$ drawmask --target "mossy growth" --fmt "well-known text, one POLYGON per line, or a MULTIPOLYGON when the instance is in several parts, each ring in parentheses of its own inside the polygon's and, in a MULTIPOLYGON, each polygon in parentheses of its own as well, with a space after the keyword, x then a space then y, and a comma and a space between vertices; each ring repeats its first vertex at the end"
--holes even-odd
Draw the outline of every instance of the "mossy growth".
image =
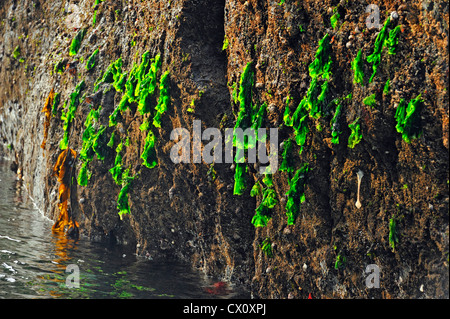
POLYGON ((158 163, 156 153, 156 146, 155 148, 156 141, 156 137, 153 132, 149 130, 145 139, 145 142, 144 149, 141 155, 141 159, 143 160, 143 165, 150 169, 155 167, 158 163))
POLYGON ((352 149, 362 140, 362 134, 360 124, 360 118, 358 117, 355 121, 348 125, 351 131, 351 133, 348 139, 348 147, 352 149))
POLYGON ((337 26, 338 20, 340 19, 340 15, 337 11, 336 8, 332 11, 334 11, 334 13, 331 17, 330 20, 332 28, 335 29, 337 26))
POLYGON ((226 34, 223 41, 222 51, 224 51, 228 48, 229 44, 229 41, 227 37, 226 38, 226 34))
POLYGON ((122 183, 122 175, 123 171, 122 160, 122 154, 121 154, 123 147, 123 142, 120 142, 116 148, 116 155, 114 165, 109 171, 112 175, 114 182, 119 185, 122 183))
POLYGON ((88 70, 88 71, 94 68, 96 63, 96 56, 98 55, 99 51, 98 47, 91 55, 87 60, 86 66, 86 70, 88 70))
POLYGON ((20 48, 19 46, 16 46, 12 54, 12 57, 17 60, 20 56, 21 55, 20 48))
POLYGON ((381 61, 381 56, 382 50, 385 45, 386 39, 387 39, 389 34, 388 29, 390 22, 390 18, 388 17, 386 21, 376 38, 374 46, 374 50, 372 54, 367 57, 367 61, 372 64, 373 72, 371 77, 369 81, 370 83, 374 80, 373 79, 376 74, 378 67, 381 61))
POLYGON ((138 175, 132 176, 130 176, 130 169, 127 169, 123 172, 122 177, 122 187, 118 195, 117 203, 118 213, 120 217, 121 221, 123 219, 123 215, 126 214, 130 214, 131 210, 130 211, 129 198, 129 193, 131 185, 131 182, 138 177, 138 175))
POLYGON ((61 93, 57 92, 59 93, 55 93, 53 100, 52 109, 52 116, 56 116, 57 114, 57 110, 60 103, 61 95, 61 93))
POLYGON ((80 96, 81 92, 85 89, 85 83, 83 79, 76 87, 74 91, 70 96, 70 101, 66 113, 62 112, 61 118, 63 121, 63 127, 64 133, 63 138, 60 142, 60 149, 64 150, 67 149, 69 140, 69 127, 74 117, 79 104, 80 104, 80 96))
POLYGON ((288 139, 283 142, 284 148, 283 146, 282 158, 282 162, 279 169, 281 171, 288 172, 286 173, 290 174, 294 172, 294 160, 292 152, 293 152, 292 147, 292 139, 288 139))
POLYGON ((246 179, 247 165, 244 163, 236 163, 235 166, 235 172, 234 181, 235 181, 234 185, 233 194, 236 195, 242 195, 244 192, 246 188, 247 183, 246 179))
POLYGON ((251 120, 253 112, 252 95, 253 88, 254 84, 254 73, 252 69, 252 62, 248 62, 243 71, 240 78, 240 82, 238 98, 239 104, 239 111, 235 126, 235 128, 241 128, 244 130, 251 126, 251 120))
POLYGON ((381 61, 381 56, 383 48, 386 47, 388 48, 388 54, 396 54, 397 47, 401 30, 401 26, 396 26, 393 30, 387 31, 391 24, 390 17, 388 17, 380 32, 379 32, 375 41, 373 53, 367 57, 367 62, 372 63, 373 73, 369 81, 372 82, 376 74, 379 65, 381 61))
POLYGON ((309 113, 307 105, 307 99, 308 98, 304 97, 299 104, 291 118, 290 115, 290 110, 287 104, 283 117, 285 125, 293 127, 295 140, 300 147, 299 153, 301 154, 303 150, 304 145, 306 141, 306 137, 309 132, 308 121, 308 117, 309 113))
POLYGON ((295 224, 295 220, 300 213, 300 206, 306 199, 304 194, 306 181, 307 179, 307 174, 309 170, 309 163, 304 163, 302 167, 296 171, 295 175, 291 179, 287 180, 290 187, 286 194, 287 198, 286 206, 287 224, 291 225, 295 224))
POLYGON ((86 29, 81 29, 74 38, 71 43, 69 50, 69 55, 71 56, 75 56, 78 52, 81 46, 81 42, 82 42, 85 35, 87 31, 86 29))
POLYGON ((414 139, 419 138, 422 132, 421 125, 420 113, 423 106, 423 100, 419 94, 416 98, 411 100, 408 104, 402 99, 400 101, 396 111, 395 118, 397 122, 396 128, 397 132, 401 134, 405 142, 410 143, 414 139))
POLYGON ((87 173, 87 164, 93 160, 94 155, 97 155, 98 159, 103 161, 106 155, 104 147, 106 143, 106 138, 105 133, 106 127, 102 126, 96 131, 95 126, 95 122, 98 121, 100 108, 99 110, 92 109, 88 115, 84 124, 85 126, 85 130, 82 137, 83 142, 81 151, 80 152, 80 159, 84 162, 80 170, 78 178, 78 184, 81 186, 86 186, 90 177, 87 173))
POLYGON ((163 113, 167 111, 170 104, 170 95, 169 90, 170 82, 169 71, 167 71, 161 76, 160 83, 160 92, 159 96, 158 103, 155 107, 155 114, 153 120, 153 125, 158 128, 162 127, 161 126, 161 117, 163 113))
POLYGON ((101 84, 106 83, 112 83, 114 88, 118 92, 123 92, 127 78, 127 73, 122 71, 122 58, 118 58, 118 59, 112 62, 108 67, 101 77, 97 79, 94 85, 94 92, 97 91, 101 84))
POLYGON ((351 64, 351 68, 354 72, 354 78, 353 82, 356 84, 357 83, 364 85, 364 74, 363 69, 364 71, 364 66, 362 56, 362 50, 360 49, 357 54, 357 55, 351 64))
POLYGON ((397 221, 394 217, 389 220, 389 236, 388 238, 389 244, 393 252, 394 252, 397 244, 398 244, 399 240, 397 225, 397 221))
POLYGON ((345 268, 347 260, 345 256, 343 254, 339 253, 336 257, 335 265, 335 269, 337 270, 345 268))
POLYGON ((309 110, 309 116, 316 119, 320 118, 323 112, 322 107, 325 100, 326 94, 328 90, 328 81, 324 82, 320 87, 317 78, 313 78, 312 80, 306 96, 306 106, 309 110))
POLYGON ((375 107, 376 103, 377 103, 376 98, 376 93, 375 93, 371 95, 370 95, 363 99, 363 103, 368 106, 373 107, 371 108, 375 107))
POLYGON ((388 79, 385 84, 383 89, 383 93, 384 95, 388 95, 390 90, 390 79, 388 79))
POLYGON ((309 66, 309 73, 312 79, 318 78, 320 75, 324 79, 330 80, 331 72, 331 66, 332 62, 331 57, 331 50, 330 37, 327 33, 319 42, 319 46, 317 50, 315 55, 315 59, 309 66))
POLYGON ((268 237, 266 237, 263 241, 260 247, 264 254, 269 258, 273 258, 272 243, 271 239, 268 237))
POLYGON ((64 73, 66 65, 65 64, 63 59, 59 60, 56 64, 55 62, 54 71, 61 74, 64 73))
POLYGON ((331 142, 334 144, 339 144, 339 137, 342 133, 340 126, 340 120, 342 111, 342 105, 337 99, 335 102, 336 106, 335 113, 330 123, 331 127, 331 131, 332 137, 331 142))
POLYGON ((255 213, 252 219, 252 224, 256 227, 263 227, 267 225, 267 223, 271 218, 271 209, 275 207, 278 203, 273 185, 272 175, 267 173, 263 179, 263 182, 265 186, 262 190, 262 199, 260 205, 256 208, 255 213))
MULTIPOLYGON (((161 61, 159 53, 154 59, 150 59, 149 62, 151 62, 147 73, 147 65, 150 63, 144 63, 148 60, 143 57, 143 64, 138 68, 137 79, 137 83, 135 91, 135 97, 138 97, 138 110, 142 116, 143 115, 151 111, 151 106, 150 99, 153 95, 156 90, 157 86, 157 74, 161 66, 161 61)), ((168 76, 168 72, 166 72, 161 78, 160 82, 162 82, 164 76, 165 85, 163 89, 168 90, 166 80, 168 76)))
POLYGON ((401 32, 401 26, 397 25, 399 26, 397 26, 389 32, 389 36, 386 40, 386 45, 388 48, 388 50, 389 54, 393 55, 396 54, 398 44, 399 40, 399 36, 401 32))
POLYGON ((245 174, 247 170, 246 164, 242 162, 244 155, 244 150, 249 148, 256 147, 256 141, 264 137, 258 136, 258 130, 262 125, 267 105, 265 103, 259 107, 252 102, 252 95, 254 84, 254 73, 252 68, 252 62, 248 62, 241 75, 240 82, 238 99, 239 103, 239 111, 236 122, 233 139, 233 145, 236 146, 236 152, 235 161, 236 163, 235 176, 234 195, 242 195, 246 188, 246 179, 245 174), (241 128, 244 132, 248 128, 253 128, 254 138, 245 135, 243 142, 238 138, 240 134, 236 134, 236 129, 241 128))

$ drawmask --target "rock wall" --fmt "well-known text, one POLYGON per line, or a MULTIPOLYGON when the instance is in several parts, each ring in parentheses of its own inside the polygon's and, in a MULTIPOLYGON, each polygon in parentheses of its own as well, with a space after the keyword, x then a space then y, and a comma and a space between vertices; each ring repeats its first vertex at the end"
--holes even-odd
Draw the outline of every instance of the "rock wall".
POLYGON ((18 174, 42 211, 55 221, 58 217, 58 182, 53 172, 64 134, 62 115, 66 114, 71 95, 82 80, 86 83, 69 129, 69 147, 81 154, 86 120, 91 109, 100 111, 94 129, 105 128, 104 138, 109 140, 114 131, 114 144, 103 147, 104 161, 96 156, 86 165, 91 176, 86 187, 75 182, 84 162, 79 157, 74 164, 70 203, 71 214, 79 224, 80 235, 95 241, 110 241, 134 246, 138 254, 149 257, 182 259, 208 274, 249 288, 255 298, 306 298, 311 293, 314 298, 448 298, 448 200, 449 196, 448 117, 448 3, 444 1, 281 1, 231 0, 116 1, 4 0, 0 4, 0 134, 4 155, 16 161, 18 174), (310 116, 303 150, 294 142, 291 160, 295 169, 309 163, 303 202, 294 225, 287 225, 286 196, 292 176, 282 170, 273 174, 273 185, 278 203, 270 212, 270 219, 265 227, 253 227, 251 220, 263 198, 250 196, 251 187, 261 179, 257 165, 248 164, 246 192, 239 196, 233 194, 235 164, 173 163, 169 154, 175 142, 169 137, 173 128, 181 127, 193 132, 193 120, 201 120, 203 129, 234 127, 240 111, 240 78, 248 62, 255 77, 251 95, 254 105, 268 105, 263 127, 278 129, 280 143, 294 137, 294 131, 284 120, 286 106, 293 113, 304 98, 312 94, 310 65, 315 59, 320 42, 327 34, 329 38, 331 66, 328 87, 320 116, 310 116), (120 112, 117 125, 109 126, 109 116, 118 107, 125 93, 109 80, 95 88, 110 64, 121 57, 123 73, 130 75, 134 65, 139 65, 146 50, 153 59, 160 54, 161 66, 157 73, 157 89, 148 102, 152 108, 159 102, 161 75, 169 70, 170 106, 161 117, 161 128, 153 127, 157 166, 149 169, 141 158, 149 132, 138 129, 151 115, 141 115, 135 102, 120 112), (402 98, 407 103, 419 95, 424 100, 420 118, 421 135, 408 144, 396 130, 396 110, 402 98), (116 149, 120 141, 125 144, 121 152, 123 166, 136 178, 130 182, 129 199, 130 213, 118 216, 117 197, 123 186, 115 183, 109 171, 115 164, 116 149), (371 82, 372 64, 366 60, 374 51, 380 30, 388 17, 393 20, 389 30, 401 26, 394 55, 384 47, 376 74, 371 82), (46 113, 41 112, 52 89, 60 94, 61 102, 50 119, 45 147, 40 147, 44 137, 46 113), (332 120, 337 100, 342 106, 340 144, 332 144, 332 120), (366 265, 377 265, 380 271, 380 288, 366 288, 366 265), (350 126, 358 117, 363 139, 353 148, 348 147, 350 126), (372 3, 379 7, 379 28, 368 28, 366 8, 372 3), (352 63, 361 50, 363 83, 355 83, 352 63), (69 54, 72 41, 83 28, 86 33, 76 54, 69 54), (393 250, 389 240, 391 219, 396 221, 398 242, 393 250), (358 190, 357 171, 364 172, 360 187, 361 209, 355 206, 358 190), (87 71, 86 61, 98 47, 95 67, 87 71), (363 100, 374 94, 377 102, 372 106, 363 100), (383 93, 388 78, 390 87, 383 93))

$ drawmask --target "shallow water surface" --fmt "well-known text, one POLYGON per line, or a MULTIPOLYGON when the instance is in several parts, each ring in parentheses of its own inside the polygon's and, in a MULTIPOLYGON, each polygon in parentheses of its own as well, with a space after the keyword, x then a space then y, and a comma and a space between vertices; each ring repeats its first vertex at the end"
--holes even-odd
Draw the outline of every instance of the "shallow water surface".
POLYGON ((216 289, 218 285, 214 285, 214 281, 193 270, 189 266, 179 263, 168 263, 162 264, 137 256, 120 246, 107 246, 80 239, 76 241, 51 233, 52 222, 35 209, 23 191, 13 172, 9 171, 9 163, 0 160, 0 298, 205 298, 247 298, 246 293, 234 291, 230 289, 216 289), (79 269, 79 287, 74 279, 79 269))

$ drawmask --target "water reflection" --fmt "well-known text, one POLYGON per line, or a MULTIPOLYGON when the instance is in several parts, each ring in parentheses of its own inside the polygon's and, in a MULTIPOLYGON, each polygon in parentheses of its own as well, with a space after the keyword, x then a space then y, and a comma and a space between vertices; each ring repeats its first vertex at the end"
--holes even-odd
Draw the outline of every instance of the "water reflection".
POLYGON ((22 189, 14 174, 0 161, 0 298, 185 298, 249 298, 248 293, 218 284, 217 281, 203 276, 183 263, 170 263, 159 264, 137 256, 125 247, 117 246, 108 246, 80 239, 76 240, 68 238, 60 233, 52 233, 51 229, 53 222, 35 210, 22 189), (80 288, 69 288, 66 284, 67 275, 66 269, 69 264, 78 265, 80 272, 80 288))

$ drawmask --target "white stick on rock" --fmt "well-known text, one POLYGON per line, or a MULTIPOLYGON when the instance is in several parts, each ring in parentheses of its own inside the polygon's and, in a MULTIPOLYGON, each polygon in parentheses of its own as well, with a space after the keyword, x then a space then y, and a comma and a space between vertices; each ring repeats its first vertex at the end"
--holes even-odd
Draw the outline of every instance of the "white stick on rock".
POLYGON ((358 183, 357 200, 355 204, 355 205, 359 210, 362 206, 360 200, 360 187, 362 178, 364 175, 364 174, 360 169, 357 173, 358 183))

